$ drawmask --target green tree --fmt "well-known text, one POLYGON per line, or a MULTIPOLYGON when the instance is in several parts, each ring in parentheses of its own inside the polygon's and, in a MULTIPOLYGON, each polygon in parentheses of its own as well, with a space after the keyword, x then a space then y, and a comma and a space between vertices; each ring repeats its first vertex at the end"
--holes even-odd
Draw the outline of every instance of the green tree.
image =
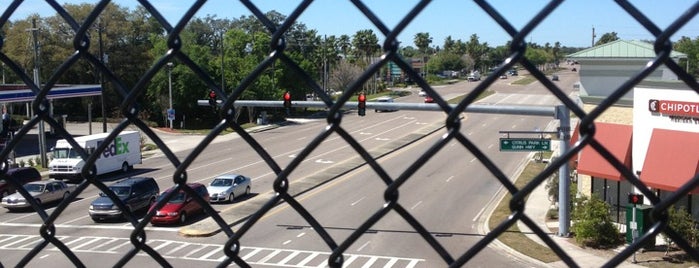
POLYGON ((678 63, 679 65, 687 68, 689 74, 694 75, 695 77, 699 76, 699 37, 695 37, 693 40, 689 37, 683 36, 678 41, 674 43, 673 49, 679 52, 687 54, 687 59, 680 59, 678 63))
POLYGON ((609 33, 604 33, 596 43, 595 41, 595 46, 597 46, 619 40, 619 37, 618 37, 616 32, 613 32, 609 33))
POLYGON ((474 63, 473 69, 478 70, 485 67, 483 63, 488 52, 489 48, 487 43, 480 43, 479 38, 476 34, 472 34, 469 41, 466 44, 466 53, 470 56, 474 63))

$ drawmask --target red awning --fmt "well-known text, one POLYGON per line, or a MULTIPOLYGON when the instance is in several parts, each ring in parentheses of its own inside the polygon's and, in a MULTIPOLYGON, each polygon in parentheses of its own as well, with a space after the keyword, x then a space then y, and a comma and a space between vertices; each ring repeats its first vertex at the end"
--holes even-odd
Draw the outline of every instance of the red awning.
MULTIPOLYGON (((654 129, 652 133, 649 145, 641 172, 640 179, 647 185, 654 188, 670 191, 674 191, 678 189, 697 174, 699 163, 699 133, 659 129, 654 129)), ((691 193, 699 193, 699 188, 695 188, 691 193)))
MULTIPOLYGON (((579 138, 579 129, 580 125, 578 122, 575 127, 570 139, 569 147, 572 148, 578 140, 579 138)), ((576 154, 570 158, 569 162, 569 166, 572 168, 577 169, 578 155, 579 154, 576 154)))
MULTIPOLYGON (((632 125, 626 125, 597 122, 595 125, 596 130, 594 138, 625 166, 630 169, 631 165, 631 155, 632 125)), ((587 144, 580 152, 577 169, 578 174, 582 174, 600 178, 617 180, 619 181, 623 179, 621 173, 615 168, 601 155, 595 149, 587 144)))

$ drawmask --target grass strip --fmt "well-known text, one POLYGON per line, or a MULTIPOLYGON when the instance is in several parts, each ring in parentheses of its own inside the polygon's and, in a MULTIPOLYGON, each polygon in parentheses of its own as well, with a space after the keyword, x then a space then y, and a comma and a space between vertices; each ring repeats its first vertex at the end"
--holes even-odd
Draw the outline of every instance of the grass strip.
MULTIPOLYGON (((498 240, 513 249, 521 253, 546 263, 556 262, 561 259, 549 248, 533 241, 528 238, 521 232, 515 223, 505 232, 498 236, 498 240)), ((543 171, 547 164, 530 161, 515 183, 515 186, 520 190, 537 175, 543 171)), ((511 212, 509 208, 509 203, 512 195, 506 194, 493 212, 488 223, 491 229, 507 219, 511 212)))

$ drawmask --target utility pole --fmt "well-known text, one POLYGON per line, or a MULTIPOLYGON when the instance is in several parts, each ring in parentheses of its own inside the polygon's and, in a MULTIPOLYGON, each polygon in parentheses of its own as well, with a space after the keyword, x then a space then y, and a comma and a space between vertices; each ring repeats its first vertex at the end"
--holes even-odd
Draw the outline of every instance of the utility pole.
POLYGON ((221 90, 225 92, 224 69, 224 57, 225 53, 224 40, 224 34, 223 29, 220 34, 221 42, 221 90))
POLYGON ((591 47, 594 47, 595 43, 596 34, 595 33, 595 29, 593 25, 592 30, 592 40, 591 47))
MULTIPOLYGON (((100 96, 101 100, 101 109, 102 117, 103 133, 107 133, 107 128, 106 109, 104 93, 105 93, 104 80, 104 75, 100 70, 99 75, 101 92, 100 96)), ((105 56, 103 52, 102 29, 101 19, 98 19, 98 33, 99 51, 100 61, 104 66, 105 62, 105 56)))
MULTIPOLYGON (((28 29, 33 32, 32 33, 34 56, 34 82, 37 86, 37 87, 41 88, 40 78, 39 71, 40 60, 39 55, 39 48, 37 35, 38 29, 36 25, 36 19, 32 19, 32 28, 28 29)), ((47 167, 46 145, 45 136, 44 122, 42 119, 39 123, 39 134, 38 132, 39 144, 40 158, 42 167, 47 167)))

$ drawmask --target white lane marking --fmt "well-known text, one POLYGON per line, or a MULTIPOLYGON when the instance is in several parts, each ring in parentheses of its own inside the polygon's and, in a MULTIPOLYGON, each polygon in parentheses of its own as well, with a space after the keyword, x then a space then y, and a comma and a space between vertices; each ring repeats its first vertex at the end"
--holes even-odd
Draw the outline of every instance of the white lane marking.
POLYGON ((266 256, 260 260, 258 261, 261 263, 265 263, 267 262, 281 252, 283 250, 274 250, 274 251, 266 256))
POLYGON ((356 250, 357 252, 361 251, 367 246, 370 244, 370 241, 368 241, 366 242, 356 250))
POLYGON ((474 158, 469 161, 472 163, 478 159, 476 158, 474 158))
POLYGON ((317 159, 316 161, 315 159, 315 163, 326 164, 331 164, 335 162, 330 160, 317 159))
POLYGON ((45 258, 51 255, 49 254, 47 254, 42 256, 39 258, 41 259, 45 258))
POLYGON ((284 242, 281 244, 286 245, 292 242, 291 240, 288 240, 284 242))
POLYGON ((365 264, 365 265, 361 267, 364 268, 368 268, 372 267, 372 266, 378 259, 378 257, 371 257, 365 264))
POLYGON ((360 135, 371 135, 374 133, 368 132, 359 132, 360 135))
POLYGON ((410 208, 412 210, 419 206, 422 202, 423 201, 420 201, 418 202, 410 208))
MULTIPOLYGON (((241 252, 242 259, 254 265, 259 265, 279 267, 317 267, 306 265, 311 262, 320 263, 325 267, 330 252, 271 248, 249 247, 241 247, 241 252), (250 259, 257 255, 261 255, 261 259, 256 261, 250 259), (297 260, 299 256, 305 256, 302 261, 297 260)), ((222 244, 211 244, 193 243, 170 240, 149 239, 148 244, 152 246, 156 244, 165 245, 180 245, 162 256, 166 258, 203 261, 220 262, 227 256, 219 256, 222 252, 222 244)), ((57 237, 67 245, 75 245, 82 241, 81 248, 69 247, 75 252, 121 254, 122 252, 113 251, 95 250, 97 248, 103 248, 113 242, 124 241, 112 249, 120 248, 124 252, 130 250, 133 246, 128 238, 100 237, 76 237, 61 236, 57 237), (84 244, 90 244, 95 246, 88 249, 84 244)), ((351 263, 362 261, 367 262, 362 266, 361 262, 355 266, 370 267, 376 263, 387 263, 391 265, 408 262, 408 267, 414 267, 419 263, 426 261, 421 259, 357 254, 345 254, 346 259, 344 263, 346 267, 351 263)), ((11 240, 27 241, 37 241, 44 240, 40 235, 6 235, 0 234, 0 240, 7 241, 6 236, 11 240)), ((14 246, 11 247, 2 247, 12 250, 30 250, 34 247, 19 248, 14 246)), ((371 244, 368 240, 356 251, 361 251, 371 244)), ((54 247, 48 247, 49 252, 59 251, 54 247)), ((51 254, 45 254, 41 258, 51 256, 51 254)), ((156 249, 164 249, 164 246, 160 246, 156 249)))
POLYGON ((63 224, 69 224, 74 222, 79 221, 85 218, 89 217, 89 215, 85 215, 85 216, 78 217, 72 220, 67 221, 62 223, 63 224))
POLYGON ((356 201, 351 203, 351 206, 353 206, 357 204, 362 201, 362 200, 366 198, 366 196, 362 197, 358 200, 356 201))
POLYGON ((293 252, 283 259, 277 264, 281 265, 285 265, 294 258, 302 252, 299 251, 295 251, 293 252))
MULTIPOLYGON (((114 229, 123 230, 128 230, 130 231, 134 229, 134 227, 129 225, 130 226, 108 225, 76 225, 60 224, 56 224, 55 227, 66 228, 89 229, 99 229, 116 230, 114 229)), ((40 228, 43 224, 18 223, 0 223, 0 226, 15 227, 27 227, 40 228)), ((154 231, 179 232, 179 228, 157 227, 153 227, 147 226, 144 230, 154 231)))
POLYGON ((473 219, 472 221, 477 221, 477 220, 484 211, 486 207, 483 207, 476 215, 473 219))
POLYGON ((375 140, 380 141, 388 141, 391 139, 387 138, 375 138, 375 140))
POLYGON ((488 147, 489 150, 491 148, 495 145, 492 144, 491 143, 488 147))
POLYGON ((305 232, 303 232, 299 234, 295 237, 299 238, 305 235, 305 232))
POLYGON ((446 179, 446 182, 450 182, 450 180, 454 178, 454 176, 450 176, 450 177, 446 179))

